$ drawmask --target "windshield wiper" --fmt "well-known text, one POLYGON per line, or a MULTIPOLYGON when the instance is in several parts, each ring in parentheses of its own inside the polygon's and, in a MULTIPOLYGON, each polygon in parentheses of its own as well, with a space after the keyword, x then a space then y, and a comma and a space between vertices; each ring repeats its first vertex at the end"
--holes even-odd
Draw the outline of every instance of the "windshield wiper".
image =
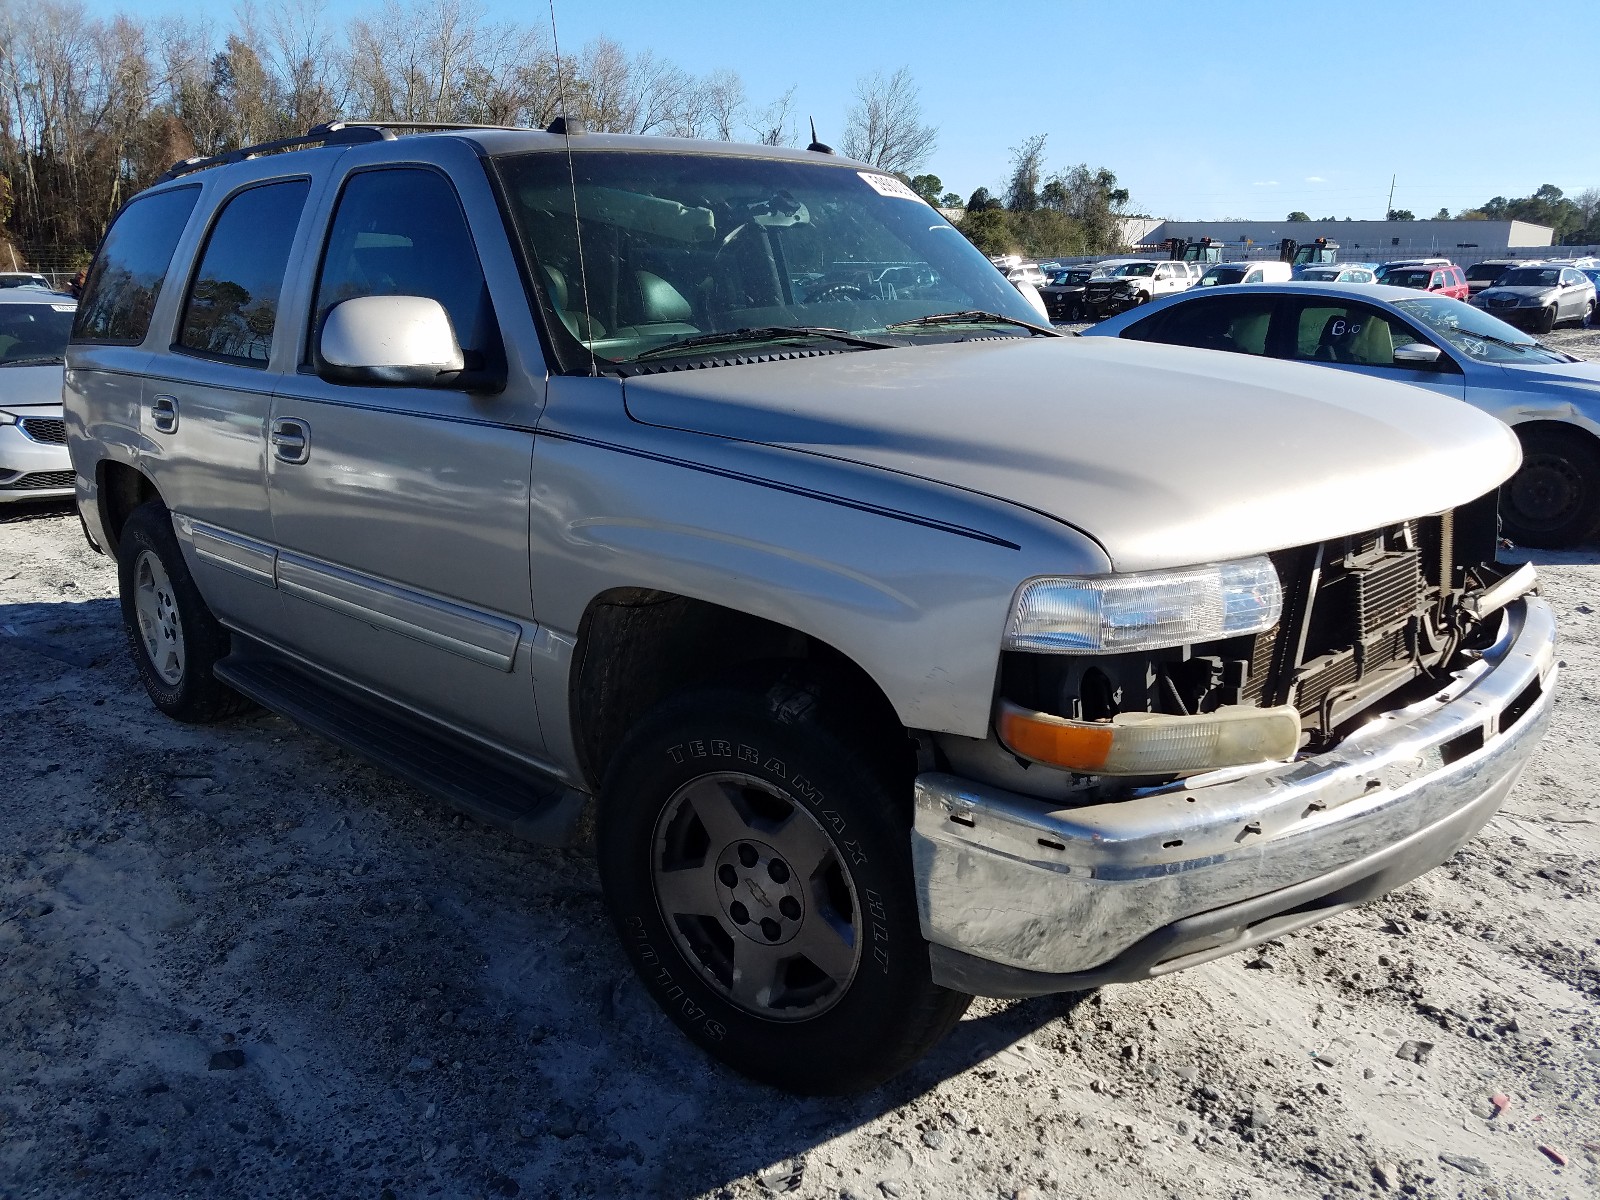
POLYGON ((984 310, 966 310, 962 311, 929 315, 911 320, 893 323, 885 326, 885 331, 964 323, 985 323, 1010 325, 1048 336, 1063 337, 1069 335, 1052 327, 984 310))
POLYGON ((646 350, 634 356, 634 362, 705 347, 746 342, 775 341, 790 338, 810 337, 822 338, 862 348, 883 349, 892 347, 893 343, 859 337, 843 329, 798 325, 794 326, 764 326, 698 335, 684 338, 646 350))
POLYGON ((64 364, 64 357, 58 355, 54 356, 32 356, 8 360, 0 363, 0 367, 9 367, 27 365, 41 365, 64 364))

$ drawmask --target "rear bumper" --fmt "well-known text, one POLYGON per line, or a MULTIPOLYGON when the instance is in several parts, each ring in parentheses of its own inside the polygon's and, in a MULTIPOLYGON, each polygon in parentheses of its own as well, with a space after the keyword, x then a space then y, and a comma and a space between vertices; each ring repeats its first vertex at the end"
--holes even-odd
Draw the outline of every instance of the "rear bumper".
POLYGON ((1019 996, 1080 989, 1166 974, 1300 928, 1382 894, 1443 862, 1492 816, 1519 775, 1548 723, 1554 674, 1554 620, 1548 604, 1530 595, 1506 608, 1497 643, 1430 699, 1373 719, 1329 753, 1251 774, 1217 772, 1110 804, 1053 811, 1043 802, 952 776, 932 773, 917 778, 913 852, 923 933, 930 943, 935 981, 976 995, 1019 996))

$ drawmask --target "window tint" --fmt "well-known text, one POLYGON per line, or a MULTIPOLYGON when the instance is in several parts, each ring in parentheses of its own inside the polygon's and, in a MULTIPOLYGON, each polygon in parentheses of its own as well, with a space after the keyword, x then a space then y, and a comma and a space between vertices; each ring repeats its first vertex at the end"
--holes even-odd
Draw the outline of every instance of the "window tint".
POLYGON ((179 238, 199 196, 199 187, 188 187, 137 198, 122 211, 110 229, 88 274, 73 333, 75 342, 137 343, 143 340, 179 238))
MULTIPOLYGON (((1317 301, 1304 304, 1296 315, 1294 340, 1288 357, 1301 360, 1371 366, 1394 366, 1393 348, 1419 340, 1404 323, 1361 304, 1317 301)), ((1415 364, 1403 364, 1413 370, 1415 364)))
POLYGON ((375 295, 406 295, 434 298, 446 309, 471 368, 483 368, 500 357, 499 337, 479 259, 454 189, 444 177, 430 170, 403 168, 360 172, 349 179, 339 200, 319 276, 313 312, 313 335, 332 306, 351 298, 375 295))
POLYGON ((1268 334, 1276 298, 1268 294, 1261 296, 1228 296, 1181 303, 1163 313, 1130 326, 1121 336, 1139 340, 1259 355, 1266 354, 1268 334))
POLYGON ((256 186, 233 197, 222 208, 209 233, 183 309, 177 344, 193 352, 264 366, 269 358, 282 286, 296 229, 310 186, 306 179, 256 186))

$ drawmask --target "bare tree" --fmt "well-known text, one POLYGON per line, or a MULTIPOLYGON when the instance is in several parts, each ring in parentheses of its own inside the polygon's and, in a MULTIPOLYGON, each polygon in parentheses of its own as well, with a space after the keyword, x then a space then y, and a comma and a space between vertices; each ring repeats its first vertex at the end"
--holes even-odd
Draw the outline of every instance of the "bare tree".
POLYGON ((925 163, 937 146, 937 129, 923 124, 918 90, 907 67, 902 67, 886 79, 880 72, 857 79, 854 103, 848 111, 842 149, 846 155, 891 172, 910 173, 925 163))
POLYGON ((792 86, 765 107, 754 118, 749 127, 759 144, 771 146, 792 145, 796 142, 793 114, 794 99, 796 87, 792 86))

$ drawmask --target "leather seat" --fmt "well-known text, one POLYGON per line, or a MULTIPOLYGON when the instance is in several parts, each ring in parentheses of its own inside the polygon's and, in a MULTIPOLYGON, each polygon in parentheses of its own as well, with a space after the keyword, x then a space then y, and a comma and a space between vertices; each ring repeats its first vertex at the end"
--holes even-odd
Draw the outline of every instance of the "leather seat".
POLYGON ((542 269, 545 276, 548 296, 556 314, 574 337, 583 340, 597 340, 606 336, 605 327, 586 313, 573 313, 570 308, 570 291, 564 273, 555 267, 545 265, 542 269), (581 329, 589 331, 584 334, 581 329))
POLYGON ((690 322, 693 314, 691 304, 676 287, 663 278, 651 272, 641 270, 635 272, 639 305, 639 320, 632 324, 621 326, 612 332, 612 337, 642 337, 691 335, 699 332, 699 328, 690 322))

